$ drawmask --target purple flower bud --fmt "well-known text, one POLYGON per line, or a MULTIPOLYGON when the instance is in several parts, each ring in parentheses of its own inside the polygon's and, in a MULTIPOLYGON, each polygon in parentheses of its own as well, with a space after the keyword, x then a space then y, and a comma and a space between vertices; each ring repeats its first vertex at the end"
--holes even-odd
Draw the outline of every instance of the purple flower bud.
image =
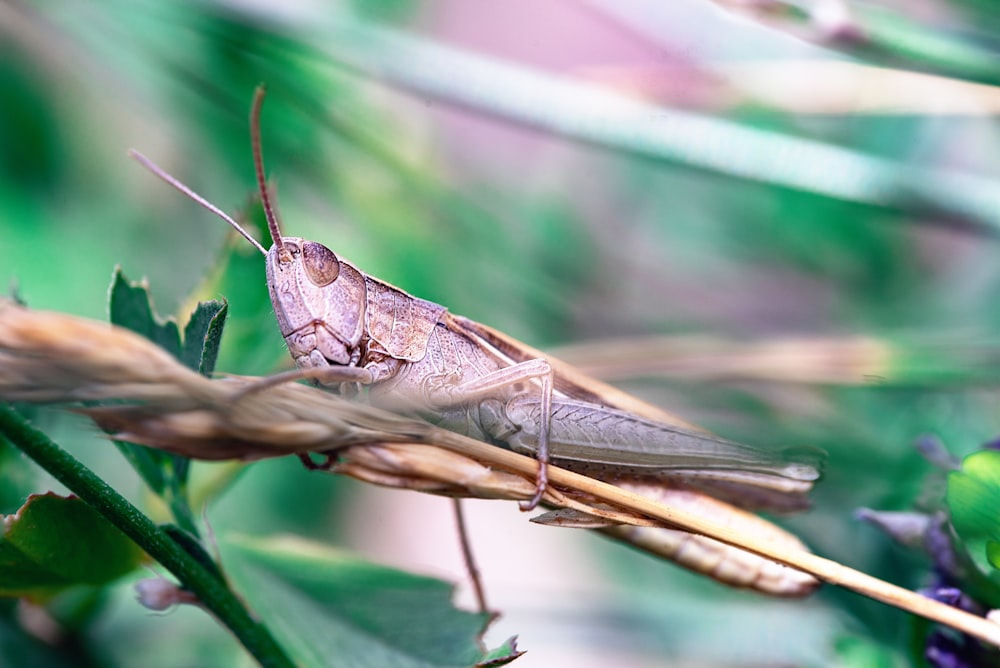
POLYGON ((139 581, 135 585, 138 603, 153 611, 162 612, 180 604, 187 604, 198 605, 199 601, 195 595, 188 591, 180 588, 174 583, 164 578, 153 578, 139 581))
POLYGON ((960 460, 951 454, 945 447, 941 440, 935 435, 926 434, 919 437, 914 444, 919 453, 930 463, 936 467, 943 470, 948 471, 960 469, 961 464, 960 460))
POLYGON ((981 616, 985 613, 984 607, 975 600, 967 595, 960 589, 956 587, 946 586, 942 586, 920 590, 922 594, 927 597, 957 608, 969 613, 981 616))
POLYGON ((925 657, 930 665, 934 668, 972 668, 971 664, 966 663, 962 657, 964 646, 960 641, 939 630, 935 630, 929 635, 925 650, 925 657))
POLYGON ((924 547, 926 534, 931 522, 931 517, 923 513, 905 512, 876 511, 868 508, 858 508, 854 514, 856 519, 872 524, 887 534, 895 541, 907 547, 916 548, 924 547))

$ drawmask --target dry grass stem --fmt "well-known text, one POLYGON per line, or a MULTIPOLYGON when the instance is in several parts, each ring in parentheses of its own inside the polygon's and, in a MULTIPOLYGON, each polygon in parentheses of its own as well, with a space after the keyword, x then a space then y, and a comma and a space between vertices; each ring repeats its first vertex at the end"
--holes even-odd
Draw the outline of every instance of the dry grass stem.
MULTIPOLYGON (((122 328, 56 313, 29 310, 8 302, 0 302, 0 400, 69 403, 118 437, 199 459, 252 459, 293 454, 337 452, 331 470, 379 484, 447 495, 502 499, 527 499, 533 495, 537 461, 412 419, 299 384, 283 383, 258 391, 245 391, 260 379, 233 377, 212 380, 188 370, 152 343, 122 328), (78 403, 115 398, 116 404, 82 408, 78 403)), ((734 585, 752 586, 779 595, 801 595, 815 588, 815 578, 837 584, 1000 645, 1000 625, 934 601, 807 552, 794 536, 759 518, 699 494, 661 487, 616 486, 551 466, 546 504, 564 510, 562 515, 542 515, 542 523, 599 527, 617 537, 734 585)))
POLYGON ((613 343, 599 342, 561 347, 556 354, 587 372, 603 379, 619 379, 641 376, 691 377, 701 379, 735 378, 788 383, 851 385, 869 385, 890 374, 897 359, 897 352, 888 341, 862 336, 835 338, 830 337, 792 338, 750 342, 687 336, 638 338, 613 343))

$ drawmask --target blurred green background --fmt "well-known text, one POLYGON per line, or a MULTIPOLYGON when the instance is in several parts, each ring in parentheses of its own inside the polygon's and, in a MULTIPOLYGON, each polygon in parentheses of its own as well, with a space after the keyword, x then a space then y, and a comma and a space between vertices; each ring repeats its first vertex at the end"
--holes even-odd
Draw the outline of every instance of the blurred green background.
MULTIPOLYGON (((928 565, 851 516, 857 507, 900 510, 934 502, 941 480, 912 446, 919 436, 932 433, 959 456, 1000 434, 996 373, 1000 359, 1000 207, 996 12, 988 2, 928 0, 910 15, 893 14, 892 3, 744 3, 743 17, 707 2, 462 3, 450 0, 336 3, 112 2, 10 2, 0 5, 0 276, 31 306, 104 319, 108 282, 117 263, 132 280, 146 276, 161 314, 189 311, 191 296, 229 299, 232 315, 218 368, 226 373, 264 373, 290 365, 268 307, 261 258, 242 240, 226 252, 227 227, 125 157, 134 146, 227 212, 250 211, 254 185, 246 118, 255 85, 269 86, 262 126, 265 157, 288 234, 319 240, 372 274, 539 347, 565 350, 566 358, 729 438, 759 444, 811 444, 828 450, 829 461, 811 512, 783 520, 820 554, 910 588, 924 584, 928 565), (648 337, 658 346, 656 360, 637 342, 648 337)), ((806 602, 779 602, 727 589, 597 539, 539 527, 523 540, 510 540, 490 507, 474 530, 488 544, 484 575, 504 616, 496 635, 520 634, 528 654, 515 665, 914 665, 919 630, 908 616, 829 586, 806 602)), ((308 473, 292 460, 256 463, 207 512, 215 531, 292 532, 364 548, 377 557, 437 574, 456 562, 452 537, 391 517, 425 503, 308 473)), ((157 647, 144 665, 232 665, 245 660, 234 642, 193 609, 154 619, 126 600, 116 600, 91 630, 109 665, 131 665, 130 653, 157 647)), ((79 421, 46 415, 57 439, 125 493, 142 497, 135 475, 79 421)), ((511 503, 505 521, 524 524, 511 503)))

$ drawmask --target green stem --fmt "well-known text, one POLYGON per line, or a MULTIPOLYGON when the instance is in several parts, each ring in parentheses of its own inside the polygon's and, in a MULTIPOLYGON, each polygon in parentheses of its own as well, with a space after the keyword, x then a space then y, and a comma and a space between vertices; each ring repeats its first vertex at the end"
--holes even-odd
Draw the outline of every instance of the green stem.
POLYGON ((263 666, 289 668, 294 665, 277 643, 266 627, 257 622, 225 583, 202 566, 138 509, 72 456, 30 425, 8 405, 0 403, 0 433, 75 494, 98 511, 146 552, 176 576, 182 585, 196 595, 203 605, 219 619, 263 666))

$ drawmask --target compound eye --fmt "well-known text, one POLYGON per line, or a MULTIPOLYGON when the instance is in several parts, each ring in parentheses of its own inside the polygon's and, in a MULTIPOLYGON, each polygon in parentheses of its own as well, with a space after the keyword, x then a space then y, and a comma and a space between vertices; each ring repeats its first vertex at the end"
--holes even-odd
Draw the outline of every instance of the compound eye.
POLYGON ((340 264, 338 259, 332 251, 321 244, 314 242, 307 241, 302 244, 302 261, 305 272, 311 282, 318 287, 323 287, 335 281, 340 271, 340 264))

